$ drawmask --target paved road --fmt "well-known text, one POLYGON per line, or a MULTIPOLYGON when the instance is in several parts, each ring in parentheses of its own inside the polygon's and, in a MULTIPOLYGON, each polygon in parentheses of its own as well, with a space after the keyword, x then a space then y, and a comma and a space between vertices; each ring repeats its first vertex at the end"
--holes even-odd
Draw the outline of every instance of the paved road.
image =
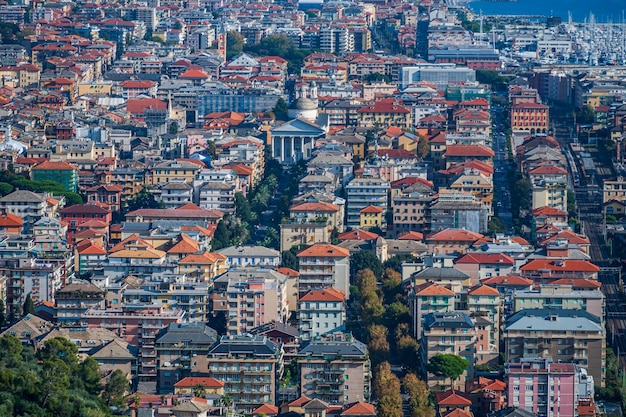
POLYGON ((510 195, 507 174, 509 164, 508 159, 508 153, 506 143, 507 138, 503 130, 503 122, 502 107, 494 106, 492 111, 493 129, 493 149, 495 154, 494 161, 494 190, 497 203, 494 209, 497 216, 504 222, 507 232, 511 232, 513 225, 512 220, 510 195))

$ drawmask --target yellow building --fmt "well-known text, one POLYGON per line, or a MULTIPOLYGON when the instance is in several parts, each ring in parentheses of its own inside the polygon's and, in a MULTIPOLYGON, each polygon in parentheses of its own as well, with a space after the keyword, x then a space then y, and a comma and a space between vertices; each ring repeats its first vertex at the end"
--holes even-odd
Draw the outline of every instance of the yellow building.
POLYGON ((183 181, 187 183, 192 183, 196 176, 196 175, 201 169, 200 165, 192 162, 184 161, 165 161, 148 170, 146 174, 145 181, 145 185, 152 185, 168 183, 174 181, 183 181))
POLYGON ((484 203, 486 205, 491 205, 493 198, 493 185, 492 180, 477 170, 468 170, 460 175, 451 183, 449 188, 464 193, 469 193, 473 195, 477 201, 484 203))
POLYGON ((109 81, 97 81, 99 82, 94 82, 80 83, 78 86, 78 96, 87 95, 111 95, 111 91, 113 83, 109 81))
POLYGON ((359 121, 359 125, 369 127, 378 125, 384 128, 394 126, 403 129, 411 129, 411 111, 405 107, 396 99, 384 99, 370 105, 363 107, 357 111, 359 121))
POLYGON ((38 86, 40 79, 40 70, 36 65, 28 64, 17 66, 0 67, 0 75, 4 80, 5 85, 8 85, 14 87, 20 87, 25 88, 31 86, 38 86))
POLYGON ((383 226, 383 209, 376 206, 370 205, 360 210, 360 229, 366 229, 375 227, 382 228, 383 226))
POLYGON ((215 394, 220 396, 224 396, 224 382, 221 381, 214 378, 204 377, 186 377, 174 384, 174 392, 176 395, 187 396, 196 396, 196 390, 202 387, 203 394, 215 394))
POLYGON ((228 270, 228 266, 227 257, 221 254, 213 252, 205 252, 200 254, 189 254, 178 262, 178 270, 179 274, 184 275, 198 279, 198 280, 207 282, 224 273, 228 270))

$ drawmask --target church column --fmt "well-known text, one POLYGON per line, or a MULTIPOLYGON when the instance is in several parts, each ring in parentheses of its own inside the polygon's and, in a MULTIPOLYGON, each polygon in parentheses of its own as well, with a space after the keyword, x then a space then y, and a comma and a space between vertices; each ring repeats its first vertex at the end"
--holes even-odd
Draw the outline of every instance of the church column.
POLYGON ((291 139, 291 157, 293 162, 295 163, 296 161, 295 144, 295 137, 292 136, 291 139))
POLYGON ((284 143, 285 139, 284 137, 280 137, 280 161, 283 162, 285 161, 284 148, 284 143))
POLYGON ((302 137, 300 137, 301 160, 302 159, 306 159, 305 146, 305 139, 302 137))

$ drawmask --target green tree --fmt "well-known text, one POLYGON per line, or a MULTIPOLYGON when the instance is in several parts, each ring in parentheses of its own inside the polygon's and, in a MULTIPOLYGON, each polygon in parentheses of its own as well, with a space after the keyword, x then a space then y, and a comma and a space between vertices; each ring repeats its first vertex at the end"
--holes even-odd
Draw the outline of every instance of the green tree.
POLYGON ((387 259, 383 264, 383 269, 391 269, 401 274, 402 272, 402 263, 407 262, 414 262, 419 260, 415 256, 408 254, 403 254, 399 255, 395 255, 387 259))
POLYGON ((582 108, 576 112, 576 121, 580 124, 590 124, 594 122, 595 113, 594 109, 591 105, 587 105, 582 108))
POLYGON ((427 158, 430 153, 430 145, 429 141, 425 138, 421 136, 420 136, 418 141, 417 148, 417 154, 422 158, 427 158))
POLYGON ((89 357, 79 364, 79 370, 78 374, 82 381, 87 392, 93 395, 98 395, 102 392, 101 375, 98 367, 98 363, 93 357, 89 357))
POLYGON ((130 385, 126 377, 120 369, 114 371, 105 387, 103 398, 108 406, 116 406, 119 410, 125 406, 124 395, 130 389, 130 385))
POLYGON ((197 384, 192 388, 193 392, 193 396, 199 398, 205 398, 206 396, 206 392, 205 387, 201 384, 197 384))
POLYGON ((235 31, 228 31, 226 40, 227 54, 227 60, 238 54, 242 52, 245 44, 245 38, 239 33, 235 31))
POLYGON ((4 302, 1 298, 0 301, 0 329, 3 329, 6 324, 7 319, 6 314, 6 307, 4 302))
POLYGON ((400 273, 390 268, 386 268, 383 273, 382 286, 382 290, 384 295, 385 301, 388 304, 392 303, 396 298, 396 297, 402 293, 402 278, 400 273))
POLYGON ((487 233, 488 235, 492 235, 498 233, 503 233, 506 231, 506 227, 503 221, 498 217, 492 217, 492 218, 488 223, 487 233))
POLYGON ((418 370, 419 366, 419 346, 416 340, 412 337, 407 335, 408 336, 403 336, 397 341, 396 348, 399 357, 403 365, 410 370, 414 371, 418 370))
POLYGON ((170 125, 168 131, 169 129, 169 134, 170 134, 174 135, 178 133, 179 126, 177 121, 173 121, 170 125))
POLYGON ((372 364, 374 366, 388 359, 390 350, 390 346, 387 339, 388 331, 386 327, 382 325, 377 325, 373 324, 368 327, 367 332, 368 333, 367 342, 369 352, 372 364))
POLYGON ((567 208, 569 218, 573 218, 577 217, 576 214, 576 196, 574 190, 568 189, 567 192, 567 208))
POLYGON ((231 238, 231 233, 228 228, 224 219, 219 221, 211 241, 211 247, 213 251, 215 251, 229 246, 231 238))
POLYGON ((355 284, 358 288, 360 294, 364 294, 369 291, 376 293, 377 291, 377 280, 374 274, 371 269, 360 269, 354 279, 355 284))
POLYGON ((29 293, 26 297, 23 307, 23 315, 25 316, 29 314, 33 314, 35 313, 35 309, 31 294, 29 293))
POLYGON ((454 354, 437 354, 431 357, 427 365, 427 370, 437 376, 452 380, 451 381, 451 386, 459 377, 471 364, 465 359, 454 354))
POLYGON ((391 79, 386 75, 376 72, 377 73, 372 73, 365 76, 364 81, 368 83, 384 82, 387 83, 391 81, 391 79))
POLYGON ((291 251, 283 251, 281 254, 281 266, 295 270, 299 270, 299 261, 295 253, 294 252, 290 250, 291 251))
POLYGON ((78 349, 76 345, 63 337, 56 337, 45 342, 43 347, 38 350, 36 355, 37 359, 43 362, 48 361, 59 360, 63 361, 71 372, 78 370, 78 349))
POLYGON ((250 204, 243 194, 244 193, 238 192, 235 195, 235 212, 238 217, 244 222, 252 224, 256 222, 257 218, 256 214, 251 210, 250 204))
POLYGON ((531 185, 529 180, 523 178, 516 181, 512 193, 512 201, 518 210, 529 210, 531 206, 531 185))
POLYGON ((381 262, 375 254, 369 251, 364 250, 352 254, 350 257, 350 276, 355 277, 358 271, 365 269, 369 269, 373 272, 377 279, 381 279, 383 270, 381 262))
POLYGON ((0 195, 3 196, 4 196, 10 193, 14 190, 14 188, 11 184, 4 182, 0 182, 0 195))
POLYGON ((409 397, 409 410, 411 417, 434 417, 434 409, 430 403, 429 399, 430 397, 428 387, 426 383, 418 378, 415 374, 410 373, 405 375, 402 381, 402 386, 405 392, 409 397))
POLYGON ((382 417, 403 417, 402 402, 402 398, 400 388, 400 380, 391 372, 389 363, 385 362, 376 368, 374 379, 374 387, 376 395, 378 399, 377 406, 377 416, 382 417))
POLYGON ((281 120, 285 121, 288 120, 288 105, 286 101, 281 97, 280 97, 277 102, 272 111, 274 114, 277 120, 281 120))

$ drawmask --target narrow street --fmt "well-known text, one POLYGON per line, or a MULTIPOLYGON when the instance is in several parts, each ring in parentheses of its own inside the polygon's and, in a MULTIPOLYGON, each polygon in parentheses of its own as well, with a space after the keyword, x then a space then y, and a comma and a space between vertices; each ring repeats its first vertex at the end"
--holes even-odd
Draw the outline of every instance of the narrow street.
POLYGON ((493 150, 495 154, 494 163, 494 189, 496 201, 495 213, 503 222, 506 228, 505 230, 510 233, 513 229, 511 209, 511 197, 509 187, 507 174, 509 165, 508 160, 508 155, 506 143, 507 138, 503 130, 503 109, 499 106, 494 106, 492 114, 493 124, 493 150))

